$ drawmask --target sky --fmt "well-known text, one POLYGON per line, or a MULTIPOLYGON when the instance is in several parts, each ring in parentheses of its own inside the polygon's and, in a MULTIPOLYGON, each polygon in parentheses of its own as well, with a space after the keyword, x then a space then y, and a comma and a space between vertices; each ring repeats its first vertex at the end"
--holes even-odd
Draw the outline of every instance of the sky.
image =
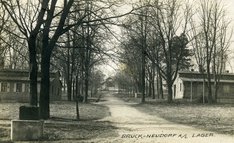
MULTIPOLYGON (((230 17, 231 21, 232 19, 231 24, 232 28, 234 29, 234 0, 223 0, 225 4, 227 7, 227 13, 228 17, 230 17)), ((232 73, 234 73, 234 34, 232 37, 232 41, 231 39, 232 42, 230 46, 231 54, 229 57, 229 61, 227 65, 227 70, 228 70, 232 73)))
MULTIPOLYGON (((118 70, 119 65, 118 64, 117 62, 114 62, 110 60, 110 61, 105 64, 100 66, 100 69, 103 71, 106 76, 106 77, 113 76, 118 70)), ((234 0, 223 0, 223 4, 225 5, 225 9, 227 10, 227 15, 232 21, 231 25, 233 28, 234 30, 234 0)), ((230 46, 231 53, 233 53, 229 56, 229 60, 226 68, 232 73, 234 73, 234 36, 233 34, 232 42, 230 46)), ((132 7, 128 5, 130 4, 126 4, 116 10, 122 13, 129 11, 131 8, 132 7)), ((118 31, 119 31, 118 27, 114 27, 115 30, 118 31)), ((190 0, 193 1, 195 3, 200 0, 190 0)), ((128 2, 131 1, 138 1, 136 0, 128 0, 128 2)), ((125 1, 122 2, 126 2, 126 0, 125 1)))

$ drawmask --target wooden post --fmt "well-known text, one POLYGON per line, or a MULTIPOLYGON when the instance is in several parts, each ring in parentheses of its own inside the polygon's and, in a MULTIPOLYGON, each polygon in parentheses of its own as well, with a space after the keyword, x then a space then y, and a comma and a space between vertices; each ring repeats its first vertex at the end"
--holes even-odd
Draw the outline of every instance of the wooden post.
POLYGON ((191 80, 191 85, 190 98, 190 99, 192 103, 193 95, 193 82, 191 80))
POLYGON ((203 103, 205 103, 205 81, 203 79, 203 103))

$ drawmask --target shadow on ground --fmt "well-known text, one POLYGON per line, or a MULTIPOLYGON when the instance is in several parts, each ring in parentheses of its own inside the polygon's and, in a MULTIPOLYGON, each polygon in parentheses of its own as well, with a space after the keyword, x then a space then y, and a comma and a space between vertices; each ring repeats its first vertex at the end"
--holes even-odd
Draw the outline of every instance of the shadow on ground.
POLYGON ((60 120, 61 121, 54 121, 50 123, 45 123, 44 130, 44 136, 42 140, 40 141, 69 141, 76 140, 74 141, 85 140, 90 140, 98 138, 106 138, 111 136, 112 137, 118 137, 117 128, 113 126, 110 122, 94 121, 69 121, 65 120, 65 122, 60 120))
POLYGON ((217 104, 211 105, 196 103, 190 103, 186 102, 184 103, 176 102, 171 104, 164 102, 149 102, 145 103, 141 103, 133 105, 132 106, 140 111, 148 114, 154 116, 158 116, 171 122, 195 127, 196 128, 223 134, 234 135, 234 122, 233 118, 234 114, 233 112, 234 106, 230 104, 217 104))
MULTIPOLYGON (((74 142, 81 141, 86 141, 93 140, 97 138, 102 139, 109 137, 118 137, 118 132, 115 130, 119 129, 115 127, 109 122, 105 121, 98 121, 88 120, 76 121, 72 119, 53 118, 49 121, 46 121, 44 126, 43 137, 38 141, 43 142, 69 142, 76 141, 74 142)), ((5 125, 0 125, 0 142, 3 143, 13 143, 10 139, 10 124, 3 124, 5 125)), ((39 142, 37 141, 28 141, 31 142, 39 142)))

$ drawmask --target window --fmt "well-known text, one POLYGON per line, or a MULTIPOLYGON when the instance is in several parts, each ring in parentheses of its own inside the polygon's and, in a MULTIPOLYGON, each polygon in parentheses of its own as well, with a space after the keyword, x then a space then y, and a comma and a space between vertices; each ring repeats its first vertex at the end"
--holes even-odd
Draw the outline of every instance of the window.
POLYGON ((224 93, 229 93, 230 91, 230 86, 228 85, 224 85, 223 87, 224 93))
POLYGON ((25 84, 25 92, 29 92, 30 91, 29 87, 30 88, 29 84, 25 84))
POLYGON ((16 92, 22 92, 22 83, 16 83, 16 92))
POLYGON ((181 89, 182 85, 180 82, 180 92, 182 88, 181 89))
POLYGON ((3 82, 2 84, 1 82, 1 92, 7 92, 7 83, 3 82))

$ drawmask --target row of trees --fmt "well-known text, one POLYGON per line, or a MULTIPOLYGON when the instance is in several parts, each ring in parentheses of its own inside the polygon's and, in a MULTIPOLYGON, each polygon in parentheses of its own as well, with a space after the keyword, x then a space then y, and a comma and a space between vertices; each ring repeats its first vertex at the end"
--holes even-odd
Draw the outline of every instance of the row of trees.
MULTIPOLYGON (((94 66, 105 60, 104 57, 105 48, 103 44, 107 41, 103 37, 108 36, 105 32, 105 29, 102 24, 98 21, 94 21, 93 23, 84 23, 79 26, 75 26, 61 38, 64 41, 57 46, 61 47, 56 50, 56 57, 61 57, 59 63, 63 72, 64 77, 67 84, 68 100, 71 101, 72 99, 72 93, 74 94, 75 91, 72 92, 72 87, 75 86, 77 91, 78 96, 80 95, 84 95, 84 102, 88 102, 87 101, 89 86, 89 82, 91 74, 96 74, 97 71, 94 71, 94 66), (79 80, 76 83, 75 80, 79 80), (74 84, 77 83, 77 85, 74 84)), ((87 13, 89 13, 85 19, 88 21, 90 21, 96 18, 90 13, 98 9, 91 2, 87 2, 87 13)), ((69 17, 67 22, 71 20, 77 19, 77 17, 80 17, 79 13, 74 13, 69 17)), ((100 11, 100 15, 103 15, 104 11, 100 11)), ((74 10, 76 9, 80 9, 77 5, 74 10)), ((73 94, 73 99, 75 99, 74 96, 73 94)))
MULTIPOLYGON (((36 107, 38 102, 37 95, 37 86, 38 68, 41 72, 41 82, 39 106, 41 118, 45 119, 49 118, 49 104, 50 70, 56 67, 63 69, 63 74, 66 78, 68 93, 68 99, 72 100, 72 88, 78 96, 80 92, 84 92, 85 98, 87 102, 89 83, 91 73, 100 74, 100 72, 93 70, 94 65, 101 61, 106 53, 103 49, 105 41, 103 39, 109 36, 107 31, 110 30, 107 25, 113 23, 112 19, 124 16, 131 12, 116 15, 111 9, 119 5, 119 1, 103 1, 95 0, 97 1, 83 0, 43 0, 39 1, 33 0, 22 1, 18 0, 14 1, 1 0, 1 11, 5 12, 7 16, 7 20, 16 27, 18 34, 13 31, 9 31, 25 42, 24 49, 26 49, 29 58, 30 82, 30 104, 36 107), (55 58, 60 60, 55 62, 55 58)), ((6 26, 4 29, 7 30, 6 26)))
POLYGON ((173 98, 173 85, 179 70, 188 70, 192 66, 199 67, 199 71, 204 74, 204 81, 206 81, 208 90, 208 102, 211 103, 217 99, 218 88, 221 75, 225 68, 225 63, 227 59, 227 52, 230 45, 230 40, 232 31, 230 29, 230 21, 228 21, 224 7, 221 2, 209 0, 207 1, 200 1, 195 5, 193 3, 176 0, 159 0, 149 1, 141 1, 137 2, 138 6, 145 6, 133 14, 123 23, 123 39, 121 43, 122 51, 121 56, 126 67, 124 72, 135 80, 135 93, 139 90, 142 94, 142 102, 145 102, 145 88, 148 87, 148 94, 154 98, 155 98, 155 76, 157 81, 157 93, 158 97, 163 97, 162 78, 165 82, 168 90, 168 102, 172 102, 173 98), (211 74, 213 74, 215 79, 214 86, 214 99, 212 95, 211 74), (195 61, 194 65, 191 65, 191 60, 195 61), (148 81, 148 85, 146 86, 145 79, 148 81))
MULTIPOLYGON (((106 54, 104 47, 105 39, 112 34, 108 25, 113 24, 119 24, 112 19, 129 15, 123 25, 123 39, 121 46, 123 49, 121 55, 122 61, 125 65, 125 73, 131 77, 129 83, 135 82, 133 90, 142 92, 142 102, 145 102, 145 96, 146 84, 148 81, 149 93, 155 98, 154 80, 157 76, 157 86, 158 96, 163 97, 162 83, 162 79, 165 79, 168 90, 168 102, 172 102, 172 87, 179 70, 190 68, 190 58, 193 54, 198 66, 201 71, 207 71, 206 78, 208 84, 209 94, 209 102, 212 102, 211 81, 211 71, 214 71, 216 82, 215 84, 218 88, 220 75, 224 68, 223 64, 227 56, 227 50, 230 43, 229 22, 226 17, 224 8, 216 1, 209 0, 205 2, 201 1, 197 6, 191 6, 189 2, 185 3, 179 0, 157 0, 153 1, 147 0, 137 2, 133 7, 138 7, 127 13, 115 15, 112 8, 116 8, 118 1, 113 1, 65 0, 61 1, 53 0, 47 0, 37 1, 32 0, 22 1, 18 0, 14 1, 0 0, 1 13, 0 18, 1 25, 0 30, 1 55, 10 55, 11 59, 20 58, 25 60, 19 60, 25 62, 28 58, 30 74, 30 104, 36 106, 38 102, 37 95, 37 73, 39 68, 42 72, 41 79, 40 100, 39 105, 41 118, 45 119, 49 118, 49 98, 50 70, 57 68, 61 68, 66 81, 68 93, 68 100, 72 100, 72 92, 73 94, 73 99, 77 99, 78 95, 84 94, 86 103, 88 95, 89 83, 92 73, 101 75, 95 70, 94 65, 101 62, 106 54), (12 48, 7 52, 7 46, 12 48)), ((17 63, 11 62, 13 67, 21 66, 17 63)))
POLYGON ((194 20, 194 18, 190 20, 191 31, 189 32, 192 38, 191 45, 195 54, 195 59, 201 73, 205 73, 206 75, 205 79, 207 80, 208 96, 208 103, 217 102, 218 93, 219 87, 219 83, 222 73, 225 71, 228 54, 229 54, 232 34, 232 28, 230 24, 231 22, 227 15, 225 8, 221 1, 212 1, 210 0, 205 2, 201 2, 198 8, 198 12, 197 16, 199 21, 194 20), (214 90, 212 90, 212 86, 211 81, 212 77, 214 80, 214 90))

